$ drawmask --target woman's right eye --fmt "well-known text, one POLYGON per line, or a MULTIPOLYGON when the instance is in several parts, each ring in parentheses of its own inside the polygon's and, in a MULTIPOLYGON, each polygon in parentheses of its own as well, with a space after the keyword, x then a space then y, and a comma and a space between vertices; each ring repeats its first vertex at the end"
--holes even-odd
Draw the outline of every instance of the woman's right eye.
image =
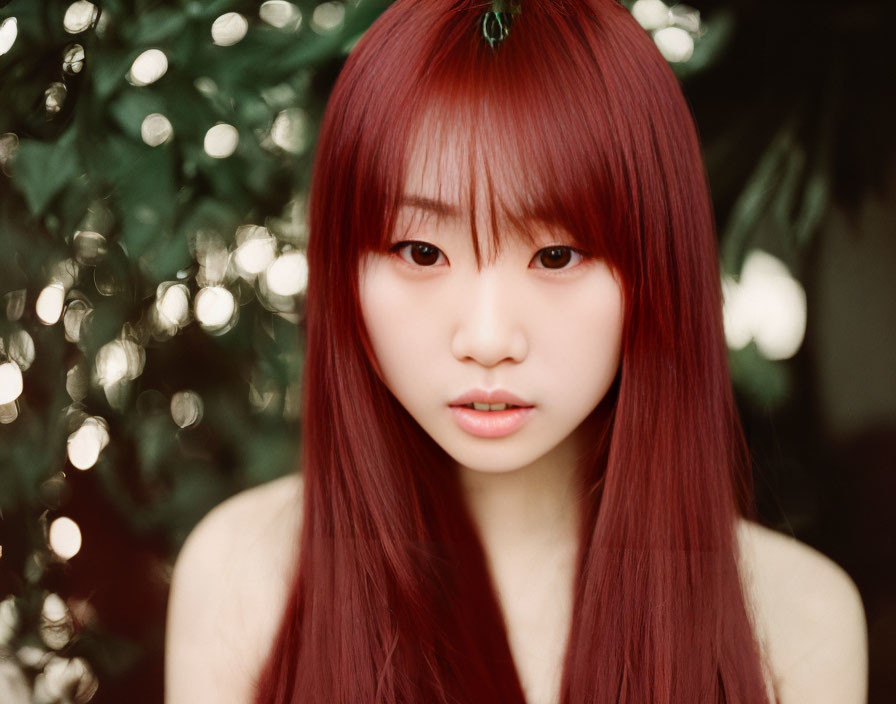
POLYGON ((442 254, 440 250, 434 246, 424 242, 414 241, 403 241, 397 243, 390 247, 390 251, 398 253, 406 262, 423 267, 429 267, 438 262, 438 257, 442 254), (401 254, 404 249, 409 250, 411 259, 401 254))

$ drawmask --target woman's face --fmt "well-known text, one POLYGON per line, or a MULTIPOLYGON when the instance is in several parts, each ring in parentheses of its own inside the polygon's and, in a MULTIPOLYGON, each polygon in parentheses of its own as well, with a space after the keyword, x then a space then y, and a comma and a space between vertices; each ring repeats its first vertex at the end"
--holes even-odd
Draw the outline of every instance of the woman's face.
POLYGON ((623 294, 614 273, 603 260, 585 257, 570 249, 571 239, 560 229, 537 225, 537 244, 531 245, 507 231, 500 254, 492 261, 487 208, 477 207, 479 242, 482 252, 482 270, 477 272, 468 213, 461 208, 462 198, 439 198, 437 175, 457 184, 457 171, 443 161, 440 166, 413 158, 404 195, 411 202, 403 207, 391 243, 414 241, 384 253, 369 253, 360 263, 360 293, 362 312, 382 380, 422 429, 460 465, 480 472, 504 472, 521 468, 552 452, 570 451, 573 433, 603 399, 619 366, 623 315, 623 294), (451 408, 460 395, 478 389, 508 391, 533 408, 521 411, 482 411, 451 408), (451 212, 440 214, 412 202, 414 198, 441 200, 451 212))

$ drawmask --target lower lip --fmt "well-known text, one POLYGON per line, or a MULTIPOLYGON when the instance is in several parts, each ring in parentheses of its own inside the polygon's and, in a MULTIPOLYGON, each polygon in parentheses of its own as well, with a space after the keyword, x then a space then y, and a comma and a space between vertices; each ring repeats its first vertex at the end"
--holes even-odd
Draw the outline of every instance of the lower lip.
POLYGON ((451 409, 459 426, 469 433, 479 437, 494 438, 506 436, 518 430, 526 420, 534 409, 533 407, 518 408, 499 411, 480 411, 462 406, 452 406, 451 409))

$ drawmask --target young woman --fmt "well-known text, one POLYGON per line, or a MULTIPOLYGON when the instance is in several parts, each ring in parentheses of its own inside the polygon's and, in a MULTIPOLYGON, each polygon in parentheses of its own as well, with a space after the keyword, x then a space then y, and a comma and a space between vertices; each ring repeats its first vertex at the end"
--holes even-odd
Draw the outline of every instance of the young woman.
POLYGON ((333 91, 321 129, 311 190, 301 473, 243 493, 216 508, 191 534, 174 569, 167 639, 167 702, 480 704, 860 702, 865 700, 865 623, 856 587, 839 568, 809 547, 750 523, 749 460, 732 400, 722 325, 720 278, 710 200, 694 125, 678 84, 648 35, 614 0, 525 0, 518 14, 471 0, 396 0, 355 46, 333 91))

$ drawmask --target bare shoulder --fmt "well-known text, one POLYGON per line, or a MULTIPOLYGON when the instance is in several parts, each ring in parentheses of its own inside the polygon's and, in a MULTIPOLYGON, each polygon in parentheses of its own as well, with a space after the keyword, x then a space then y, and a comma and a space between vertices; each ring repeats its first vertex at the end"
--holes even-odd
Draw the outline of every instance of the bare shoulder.
POLYGON ((194 528, 183 545, 175 563, 169 598, 165 642, 165 700, 167 704, 244 703, 251 700, 251 685, 272 642, 284 608, 295 565, 301 527, 301 505, 302 483, 300 475, 292 474, 240 492, 213 508, 194 528))
POLYGON ((862 599, 854 582, 842 568, 820 552, 793 538, 743 519, 739 524, 737 532, 744 586, 753 614, 756 630, 768 662, 781 704, 817 703, 861 704, 867 701, 867 631, 862 599))

